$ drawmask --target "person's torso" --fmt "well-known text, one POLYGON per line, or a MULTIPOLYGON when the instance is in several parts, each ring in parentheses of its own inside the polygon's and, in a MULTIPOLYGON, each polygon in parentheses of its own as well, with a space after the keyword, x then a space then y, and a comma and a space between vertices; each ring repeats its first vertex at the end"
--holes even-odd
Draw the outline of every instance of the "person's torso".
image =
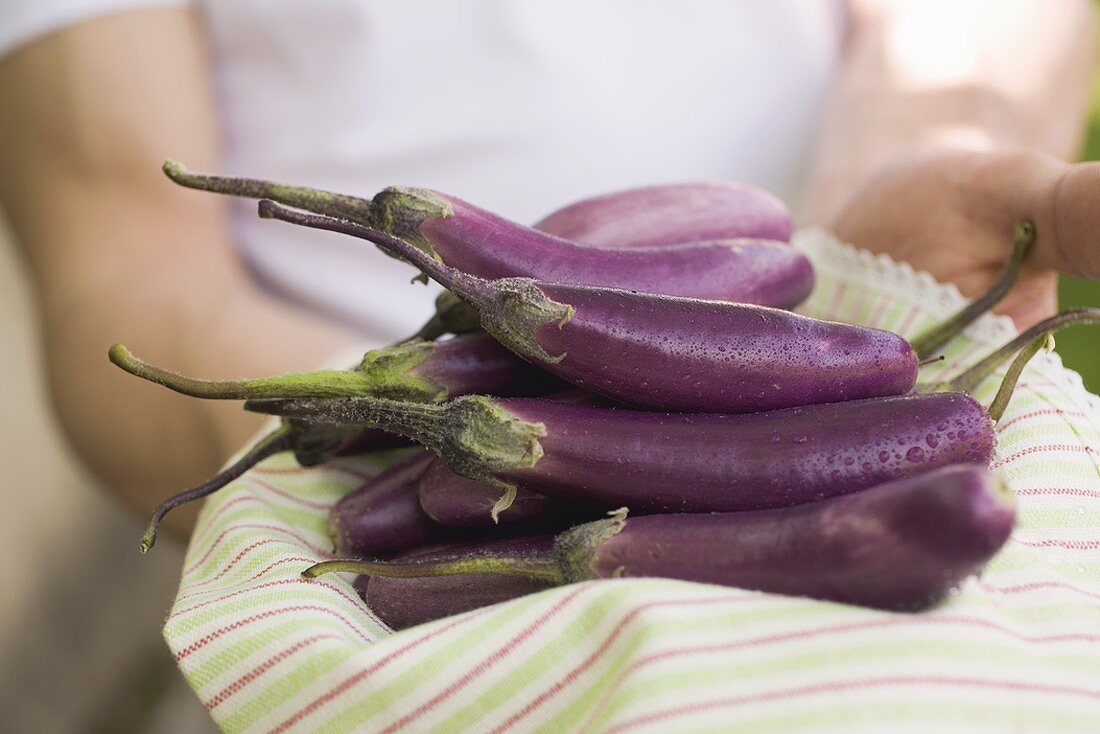
MULTIPOLYGON (((368 196, 389 185, 417 185, 442 190, 525 223, 586 195, 644 184, 679 180, 728 179, 759 184, 788 199, 794 194, 818 125, 823 96, 835 66, 845 16, 836 0, 400 0, 203 0, 201 6, 212 40, 225 133, 228 171, 368 196)), ((302 302, 356 321, 380 342, 413 332, 432 310, 431 292, 410 283, 411 268, 373 251, 368 243, 256 219, 254 203, 241 203, 235 221, 237 238, 253 270, 269 287, 302 302)))

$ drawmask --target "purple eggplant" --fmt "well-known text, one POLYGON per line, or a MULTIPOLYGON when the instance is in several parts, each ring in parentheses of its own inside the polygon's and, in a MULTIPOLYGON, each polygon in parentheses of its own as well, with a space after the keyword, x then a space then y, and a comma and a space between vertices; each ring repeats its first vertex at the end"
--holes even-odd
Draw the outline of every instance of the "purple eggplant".
POLYGON ((691 182, 640 187, 587 198, 557 210, 534 225, 535 229, 584 244, 605 247, 651 247, 703 241, 754 238, 786 242, 791 238, 793 222, 783 201, 769 192, 749 185, 729 182, 691 182))
POLYGON ((338 553, 347 556, 374 558, 384 558, 432 543, 446 542, 454 533, 431 520, 420 508, 417 492, 420 478, 432 460, 431 453, 421 452, 384 471, 338 501, 329 512, 329 534, 338 553))
POLYGON ((742 239, 687 243, 670 247, 602 248, 585 245, 523 226, 446 194, 418 188, 388 188, 369 201, 325 192, 262 181, 193 174, 170 160, 164 170, 176 182, 193 188, 245 196, 268 198, 312 211, 330 214, 404 238, 431 256, 455 268, 484 278, 535 277, 552 281, 604 286, 677 296, 744 302, 784 308, 800 303, 813 287, 813 269, 807 257, 783 243, 764 239, 742 239))
POLYGON ((583 245, 522 226, 450 196, 422 189, 388 189, 375 197, 375 221, 380 228, 415 244, 453 268, 484 278, 529 277, 557 282, 610 287, 656 294, 748 303, 784 308, 798 304, 808 295, 813 285, 813 269, 806 256, 781 242, 758 239, 742 239, 687 243, 671 247, 631 248, 600 248, 583 245))
MULTIPOLYGON (((387 563, 323 562, 304 571, 306 578, 337 570, 371 575, 371 586, 383 575, 421 580, 403 589, 407 605, 431 586, 422 577, 457 576, 475 584, 477 574, 518 575, 539 582, 561 584, 599 578, 658 577, 723 585, 900 611, 917 611, 935 604, 971 575, 977 573, 1007 541, 1016 519, 1013 495, 1001 481, 981 466, 952 466, 829 500, 785 509, 735 513, 653 515, 626 519, 623 515, 582 525, 562 533, 550 552, 512 553, 507 547, 489 546, 439 557, 387 563)), ((430 612, 438 616, 450 612, 437 600, 430 612)), ((466 610, 470 606, 452 598, 449 603, 466 610)), ((455 584, 454 595, 470 587, 455 584)))
MULTIPOLYGON (((542 591, 553 586, 550 582, 518 575, 490 574, 407 579, 384 577, 360 577, 355 583, 367 604, 378 617, 393 629, 398 630, 542 591)), ((554 535, 545 535, 473 543, 405 554, 399 560, 427 561, 463 553, 481 552, 488 547, 492 552, 522 557, 543 555, 553 551, 554 535)))
MULTIPOLYGON (((492 525, 494 521, 491 512, 500 498, 501 492, 500 486, 458 475, 437 457, 428 467, 419 480, 419 499, 421 508, 433 520, 442 525, 462 527, 482 527, 492 525)), ((513 503, 495 519, 500 523, 524 522, 532 519, 564 514, 563 502, 518 486, 513 503)))
POLYGON ((540 399, 494 399, 470 395, 438 406, 369 399, 315 399, 251 401, 246 408, 313 422, 362 423, 409 436, 436 452, 456 473, 499 486, 505 491, 494 511, 506 510, 516 485, 551 496, 606 506, 625 506, 645 512, 717 512, 778 507, 810 502, 955 463, 989 463, 994 445, 993 423, 982 406, 963 393, 930 393, 815 405, 744 415, 659 413, 563 404, 540 399))
POLYGON ((290 210, 270 201, 262 201, 261 216, 360 236, 407 260, 481 311, 483 327, 512 351, 572 383, 623 402, 672 410, 735 413, 905 393, 914 385, 918 366, 917 355, 905 339, 886 331, 814 319, 767 307, 662 296, 607 288, 552 283, 522 278, 485 280, 444 265, 398 238, 349 222, 290 210))

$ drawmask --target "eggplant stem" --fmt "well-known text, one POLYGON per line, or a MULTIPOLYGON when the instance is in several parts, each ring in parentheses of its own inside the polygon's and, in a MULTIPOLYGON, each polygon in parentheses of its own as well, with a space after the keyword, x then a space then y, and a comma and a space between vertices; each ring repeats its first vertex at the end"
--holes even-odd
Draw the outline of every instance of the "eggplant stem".
POLYGON ((1010 400, 1021 374, 1028 363, 1052 338, 1050 334, 1045 334, 1032 341, 1021 350, 1014 359, 1007 370, 1006 375, 987 411, 991 419, 995 422, 1000 420, 1010 400))
POLYGON ((500 481, 492 483, 499 485, 503 491, 501 495, 495 502, 491 510, 491 518, 494 524, 499 524, 499 519, 500 513, 510 508, 513 504, 516 498, 518 489, 516 485, 511 483, 500 481))
POLYGON ((989 310, 1004 297, 1016 282, 1028 253, 1035 239, 1035 228, 1031 222, 1025 220, 1017 223, 1014 229, 1014 241, 1012 253, 997 281, 988 291, 972 301, 948 319, 920 334, 910 342, 919 357, 924 358, 959 334, 974 321, 989 310))
POLYGON ((460 297, 477 305, 488 305, 493 295, 493 286, 489 281, 460 271, 444 264, 419 248, 391 234, 348 220, 310 213, 288 208, 268 199, 259 201, 258 209, 260 218, 275 219, 302 226, 345 234, 372 242, 387 254, 405 260, 460 297))
POLYGON ((322 214, 343 218, 369 225, 371 221, 371 200, 307 187, 289 185, 265 180, 194 173, 190 172, 181 162, 166 158, 162 167, 165 174, 174 182, 185 187, 205 191, 255 199, 269 199, 291 206, 322 214))
POLYGON ((434 432, 445 413, 446 405, 426 404, 377 398, 329 399, 289 398, 280 399, 249 400, 244 404, 245 409, 254 412, 296 419, 309 423, 364 425, 399 434, 424 443, 427 435, 434 432))
POLYGON ((355 573, 360 575, 405 578, 433 577, 466 574, 498 574, 519 575, 556 584, 565 584, 565 578, 559 563, 553 555, 518 556, 478 556, 449 560, 405 561, 374 561, 341 559, 319 562, 305 569, 301 575, 306 578, 314 578, 328 573, 339 572, 355 573))
POLYGON ((1100 323, 1100 308, 1081 308, 1064 311, 1048 318, 1032 326, 961 373, 950 380, 935 385, 933 389, 970 393, 1002 364, 1034 340, 1050 335, 1068 326, 1100 323))
POLYGON ((293 447, 293 428, 283 425, 262 438, 241 458, 202 484, 174 495, 156 508, 141 539, 140 550, 142 554, 148 552, 155 544, 160 524, 166 514, 176 507, 207 496, 214 493, 222 488, 264 459, 293 447))
POLYGON ((494 508, 497 513, 509 507, 515 489, 501 478, 534 466, 544 454, 539 440, 546 435, 546 425, 522 420, 486 396, 466 395, 443 404, 428 404, 377 398, 264 400, 245 402, 245 409, 311 423, 359 424, 411 438, 436 453, 458 474, 501 487, 507 491, 494 508))
POLYGON ((389 346, 397 346, 414 340, 434 341, 445 334, 449 331, 438 314, 434 314, 431 318, 422 325, 413 335, 394 343, 389 346))
POLYGON ((436 312, 408 341, 415 339, 422 339, 428 341, 433 341, 446 333, 463 334, 481 330, 480 317, 477 311, 467 302, 460 299, 449 291, 445 290, 436 299, 436 312))
POLYGON ((115 344, 110 349, 108 355, 111 362, 128 373, 186 395, 199 398, 241 400, 275 398, 338 397, 351 397, 371 394, 373 386, 361 370, 328 370, 289 374, 265 378, 217 381, 193 378, 149 364, 135 356, 123 344, 115 344))

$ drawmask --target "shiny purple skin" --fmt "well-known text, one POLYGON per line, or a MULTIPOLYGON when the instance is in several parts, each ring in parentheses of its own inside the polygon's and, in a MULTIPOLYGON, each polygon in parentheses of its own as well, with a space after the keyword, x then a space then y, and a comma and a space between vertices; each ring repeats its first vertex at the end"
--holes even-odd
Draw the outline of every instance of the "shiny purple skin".
POLYGON ((817 405, 746 415, 674 414, 575 406, 534 399, 504 399, 496 403, 523 421, 543 424, 547 434, 538 440, 544 455, 532 466, 500 477, 546 495, 645 512, 728 512, 792 506, 841 495, 950 464, 989 464, 994 448, 993 424, 982 406, 966 394, 941 392, 817 405))
MULTIPOLYGON (((464 574, 450 576, 411 578, 370 577, 364 584, 360 576, 356 583, 358 589, 365 587, 364 600, 374 613, 392 629, 399 630, 551 588, 552 584, 522 576, 501 574, 464 574)), ((502 555, 547 554, 551 552, 554 540, 552 535, 499 540, 405 555, 402 559, 448 558, 482 552, 502 555)))
POLYGON ((977 573, 1007 540, 1016 518, 1012 496, 985 468, 978 466, 952 466, 819 503, 780 510, 692 515, 658 515, 628 518, 622 531, 598 545, 590 567, 595 577, 663 577, 816 598, 892 610, 919 610, 935 604, 972 574, 977 573))
POLYGON ((574 384, 629 404, 687 412, 740 413, 907 393, 916 382, 918 357, 906 339, 887 331, 809 318, 785 311, 727 303, 663 297, 612 290, 539 282, 536 287, 552 300, 576 309, 567 324, 545 323, 534 332, 537 343, 550 357, 564 356, 557 362, 542 360, 540 366, 574 384))
POLYGON ((525 227, 454 198, 433 192, 454 208, 451 217, 426 217, 417 230, 444 263, 463 272, 489 279, 518 276, 557 282, 604 286, 649 293, 758 304, 786 309, 802 301, 812 289, 814 277, 809 259, 784 243, 758 239, 702 242, 671 247, 633 248, 599 248, 580 244, 525 227))
POLYGON ((396 465, 378 475, 337 502, 329 513, 329 533, 339 554, 346 557, 385 558, 420 546, 447 541, 452 534, 445 528, 435 523, 421 510, 417 494, 419 479, 432 457, 430 453, 422 453, 396 465))
POLYGON ((567 390, 570 386, 540 368, 518 357, 490 336, 482 332, 462 335, 436 341, 431 354, 425 361, 410 370, 412 374, 426 379, 445 388, 449 397, 471 394, 482 394, 499 396, 538 395, 567 390))
MULTIPOLYGON (((502 493, 501 487, 455 474, 441 459, 434 459, 420 478, 419 499, 421 507, 432 520, 443 525, 461 527, 491 527, 495 524, 491 512, 502 493)), ((499 513, 498 521, 502 524, 519 522, 561 513, 563 502, 520 487, 511 506, 499 513)))
POLYGON ((559 209, 535 224, 535 229, 584 244, 612 248, 659 246, 724 239, 755 238, 788 242, 793 231, 793 222, 783 201, 769 192, 749 185, 729 182, 692 182, 641 187, 591 197, 559 209))

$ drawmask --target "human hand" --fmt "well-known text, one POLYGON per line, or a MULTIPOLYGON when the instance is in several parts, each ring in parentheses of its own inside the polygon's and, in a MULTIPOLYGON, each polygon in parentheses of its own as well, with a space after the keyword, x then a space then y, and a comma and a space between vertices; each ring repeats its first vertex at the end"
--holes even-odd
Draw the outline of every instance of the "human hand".
POLYGON ((1036 226, 1036 240, 1018 283, 996 310, 1011 316, 1022 329, 1054 313, 1057 307, 1057 273, 1100 279, 1100 163, 1069 164, 1050 155, 1030 151, 987 153, 937 150, 894 160, 866 180, 827 224, 839 238, 858 247, 888 254, 945 282, 954 282, 967 297, 986 290, 999 275, 1013 246, 1013 224, 1026 218, 1036 226))

